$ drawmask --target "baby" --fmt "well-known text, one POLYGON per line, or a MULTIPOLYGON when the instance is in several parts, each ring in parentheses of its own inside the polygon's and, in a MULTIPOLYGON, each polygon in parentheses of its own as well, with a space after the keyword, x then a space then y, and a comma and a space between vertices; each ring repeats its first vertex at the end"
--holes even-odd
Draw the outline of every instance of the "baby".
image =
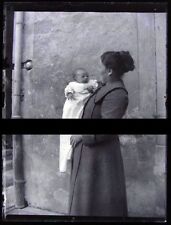
MULTIPOLYGON (((84 106, 90 95, 97 89, 98 85, 98 84, 97 80, 95 80, 89 79, 89 75, 85 69, 81 68, 79 68, 73 73, 73 77, 74 81, 71 81, 66 87, 64 91, 65 93, 66 100, 63 107, 63 111, 62 118, 67 119, 75 118, 76 119, 81 118, 83 111, 84 106)), ((71 159, 72 148, 70 144, 70 139, 71 135, 60 135, 60 149, 59 164, 59 168, 60 172, 65 172, 66 170, 67 164, 67 160, 71 159)))
POLYGON ((64 104, 62 118, 81 118, 84 105, 91 93, 93 93, 98 86, 97 80, 93 80, 89 79, 89 76, 86 70, 81 68, 79 68, 73 73, 73 77, 74 81, 70 82, 66 87, 65 90, 65 94, 66 100, 64 104))

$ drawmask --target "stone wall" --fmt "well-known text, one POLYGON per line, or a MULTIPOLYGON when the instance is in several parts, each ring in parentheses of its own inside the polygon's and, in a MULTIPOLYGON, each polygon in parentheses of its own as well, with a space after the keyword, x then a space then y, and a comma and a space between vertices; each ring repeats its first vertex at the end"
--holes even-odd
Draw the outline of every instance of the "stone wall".
MULTIPOLYGON (((61 118, 64 99, 64 88, 71 79, 71 74, 74 69, 78 67, 85 67, 93 78, 98 78, 101 69, 100 56, 104 51, 113 50, 129 50, 134 59, 136 67, 134 71, 125 74, 124 81, 129 93, 129 105, 125 118, 153 118, 160 117, 165 118, 166 114, 164 97, 166 88, 166 13, 92 13, 76 12, 65 13, 59 12, 26 12, 24 21, 22 49, 23 49, 22 61, 29 59, 33 60, 33 69, 29 71, 22 70, 22 91, 24 95, 21 104, 23 118, 61 118)), ((145 135, 125 135, 121 137, 123 155, 126 175, 129 213, 130 216, 163 216, 165 212, 165 143, 163 136, 145 135)), ((61 175, 58 170, 58 159, 59 135, 24 135, 24 169, 26 181, 26 199, 31 206, 58 212, 63 213, 67 211, 68 192, 69 184, 69 170, 66 175, 61 175)))
POLYGON ((166 190, 166 180, 165 174, 166 160, 165 135, 126 135, 124 136, 119 136, 122 144, 122 150, 125 166, 126 181, 127 185, 128 208, 129 212, 129 216, 156 217, 165 216, 166 190))
MULTIPOLYGON (((129 216, 148 217, 160 217, 165 215, 166 188, 165 181, 166 183, 165 170, 166 161, 165 157, 166 153, 165 144, 165 135, 121 135, 120 138, 124 163, 126 179, 129 216)), ((26 199, 31 206, 58 212, 61 213, 67 213, 67 209, 69 185, 69 174, 70 172, 69 167, 66 174, 60 173, 58 167, 59 141, 59 135, 23 135, 24 143, 25 166, 26 192, 26 199)))
POLYGON ((91 77, 98 79, 102 66, 100 60, 100 56, 104 51, 119 50, 128 50, 134 59, 136 67, 134 71, 125 74, 124 81, 129 93, 129 105, 126 117, 130 118, 134 117, 139 118, 156 118, 159 112, 165 118, 165 101, 164 97, 166 90, 166 14, 162 13, 157 14, 151 13, 125 13, 63 12, 26 12, 23 33, 23 61, 29 59, 33 59, 33 69, 29 71, 23 70, 22 76, 23 80, 22 90, 24 95, 21 105, 23 118, 61 118, 64 101, 64 89, 68 82, 72 80, 71 72, 78 67, 83 67, 87 69, 91 77))
POLYGON ((23 135, 24 157, 24 166, 26 185, 25 184, 26 192, 26 199, 31 206, 38 208, 47 209, 56 212, 62 213, 66 213, 67 209, 68 194, 69 182, 69 173, 64 174, 59 172, 58 164, 59 156, 59 135, 23 135))

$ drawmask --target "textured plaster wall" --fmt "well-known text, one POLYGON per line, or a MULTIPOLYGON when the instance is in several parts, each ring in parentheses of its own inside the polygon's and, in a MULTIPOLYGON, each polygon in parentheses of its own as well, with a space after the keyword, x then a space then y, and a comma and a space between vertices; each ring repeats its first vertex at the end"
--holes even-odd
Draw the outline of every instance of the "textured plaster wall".
MULTIPOLYGON (((60 118, 62 113, 62 109, 65 98, 64 97, 64 88, 72 78, 71 75, 72 71, 78 67, 83 67, 87 69, 92 78, 98 78, 100 72, 102 68, 100 61, 100 56, 104 51, 111 50, 129 50, 135 60, 135 64, 137 64, 137 52, 136 19, 135 21, 136 14, 121 14, 80 13, 77 12, 73 13, 31 12, 25 14, 24 40, 23 55, 23 60, 29 58, 33 59, 33 69, 29 72, 23 71, 24 82, 23 86, 25 97, 22 105, 23 113, 23 117, 44 118, 60 118)), ((126 75, 130 76, 130 82, 134 82, 134 90, 130 90, 130 94, 138 91, 138 82, 137 84, 138 75, 136 69, 133 73, 126 75)), ((137 106, 138 102, 136 94, 130 104, 130 108, 137 106)))
POLYGON ((58 167, 59 151, 59 135, 23 135, 24 157, 24 166, 26 185, 25 184, 26 198, 28 204, 34 207, 39 208, 46 209, 57 212, 64 213, 67 211, 68 192, 69 184, 69 175, 67 172, 64 176, 61 172, 60 174, 58 167))
POLYGON ((166 180, 165 173, 166 159, 165 136, 163 135, 125 135, 120 137, 120 139, 122 146, 122 150, 125 166, 126 181, 127 185, 128 208, 130 216, 140 216, 144 217, 159 216, 165 216, 166 186, 166 180))
MULTIPOLYGON (((165 104, 164 99, 166 83, 166 73, 165 69, 166 61, 166 37, 165 14, 142 13, 138 14, 134 13, 79 13, 25 12, 25 22, 23 30, 23 42, 22 46, 23 50, 22 60, 33 59, 33 69, 29 71, 22 70, 22 90, 24 97, 21 103, 23 118, 61 118, 64 95, 63 91, 65 86, 71 79, 71 71, 78 67, 85 67, 93 78, 98 78, 101 69, 100 56, 104 51, 113 50, 129 50, 134 59, 136 68, 135 71, 127 73, 124 78, 125 84, 129 93, 129 107, 125 117, 130 118, 153 118, 159 113, 161 117, 165 117, 165 104)), ((131 216, 163 216, 165 212, 165 142, 163 137, 159 135, 158 137, 151 135, 131 136, 126 135, 121 137, 122 149, 125 166, 129 214, 131 216)), ((67 207, 69 183, 69 169, 66 175, 61 175, 58 171, 58 157, 59 139, 58 135, 23 135, 24 143, 24 169, 26 181, 26 199, 30 205, 36 207, 64 213, 67 211, 67 207)))
MULTIPOLYGON (((166 161, 165 156, 165 135, 121 135, 120 138, 124 163, 126 180, 129 216, 150 217, 161 216, 165 216, 165 203, 166 199, 165 184, 165 165, 166 161)), ((50 210, 62 213, 67 213, 67 209, 69 185, 69 172, 70 174, 69 166, 66 174, 61 174, 58 170, 59 135, 23 135, 24 143, 24 151, 25 159, 24 163, 25 167, 26 191, 26 199, 31 206, 50 210)))
POLYGON ((136 68, 135 70, 126 74, 124 80, 129 93, 129 105, 126 117, 133 117, 152 118, 156 116, 158 110, 164 116, 165 111, 164 98, 166 85, 165 80, 166 73, 165 68, 166 60, 165 56, 166 52, 166 43, 165 32, 166 34, 165 19, 166 15, 159 16, 152 13, 113 13, 55 12, 25 12, 25 22, 23 32, 23 61, 29 59, 33 59, 33 69, 30 71, 23 70, 22 76, 23 78, 23 88, 24 97, 22 103, 22 117, 27 118, 61 118, 64 101, 64 88, 72 78, 71 74, 74 69, 78 67, 85 67, 88 71, 91 77, 98 79, 102 66, 100 60, 100 56, 103 52, 111 50, 128 50, 134 59, 136 68), (157 79, 159 80, 158 87, 156 88, 157 79), (156 59, 156 49, 157 47, 158 53, 156 59), (158 39, 155 38, 157 33, 158 39))

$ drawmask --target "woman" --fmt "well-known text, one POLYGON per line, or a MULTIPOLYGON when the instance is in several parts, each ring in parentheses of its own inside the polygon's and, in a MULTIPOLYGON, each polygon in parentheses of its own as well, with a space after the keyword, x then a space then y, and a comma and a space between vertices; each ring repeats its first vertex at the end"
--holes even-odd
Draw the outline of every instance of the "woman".
MULTIPOLYGON (((112 216, 123 217, 127 216, 127 207, 126 192, 124 170, 120 147, 119 139, 117 135, 73 135, 71 138, 71 144, 73 148, 71 178, 70 200, 69 205, 69 211, 70 215, 83 216, 112 216)), ((105 119, 122 118, 128 106, 128 93, 121 78, 125 73, 134 69, 134 62, 129 52, 105 52, 101 57, 102 64, 104 65, 104 70, 102 74, 102 78, 104 85, 91 95, 85 105, 82 118, 100 118, 105 119)))

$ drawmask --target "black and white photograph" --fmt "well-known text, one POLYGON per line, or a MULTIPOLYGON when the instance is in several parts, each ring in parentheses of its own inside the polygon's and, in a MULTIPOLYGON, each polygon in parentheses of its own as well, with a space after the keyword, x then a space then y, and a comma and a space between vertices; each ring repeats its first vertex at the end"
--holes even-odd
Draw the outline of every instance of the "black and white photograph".
POLYGON ((149 118, 153 119, 162 118, 166 118, 166 44, 167 37, 166 22, 167 12, 152 13, 118 12, 37 12, 19 11, 14 13, 13 29, 12 58, 13 68, 11 76, 13 80, 9 81, 5 71, 4 74, 4 89, 6 92, 4 99, 3 118, 57 118, 55 119, 88 118, 114 119, 121 118, 149 118), (86 112, 90 106, 94 111, 83 114, 84 108, 86 112), (98 111, 101 107, 101 113, 98 111))
POLYGON ((167 222, 167 141, 168 133, 161 123, 168 119, 167 108, 168 104, 167 63, 167 3, 133 3, 99 2, 95 3, 81 2, 76 3, 68 2, 51 5, 35 2, 25 4, 20 2, 12 3, 7 1, 3 9, 3 59, 2 82, 2 120, 5 124, 2 134, 2 185, 3 207, 2 213, 4 221, 10 221, 22 219, 26 221, 32 218, 51 218, 66 218, 68 222, 73 222, 80 218, 103 222, 102 218, 120 222, 139 221, 158 221, 167 222), (156 129, 150 125, 151 121, 156 124, 156 129), (160 120, 162 127, 158 126, 160 120), (102 124, 106 123, 106 128, 102 124))
POLYGON ((15 147, 15 152, 8 150, 3 145, 3 165, 4 195, 5 199, 4 204, 4 212, 7 216, 12 215, 58 215, 83 216, 122 217, 165 218, 166 214, 166 135, 94 135, 71 135, 71 146, 68 150, 68 145, 60 144, 60 135, 13 135, 13 147, 15 147))

